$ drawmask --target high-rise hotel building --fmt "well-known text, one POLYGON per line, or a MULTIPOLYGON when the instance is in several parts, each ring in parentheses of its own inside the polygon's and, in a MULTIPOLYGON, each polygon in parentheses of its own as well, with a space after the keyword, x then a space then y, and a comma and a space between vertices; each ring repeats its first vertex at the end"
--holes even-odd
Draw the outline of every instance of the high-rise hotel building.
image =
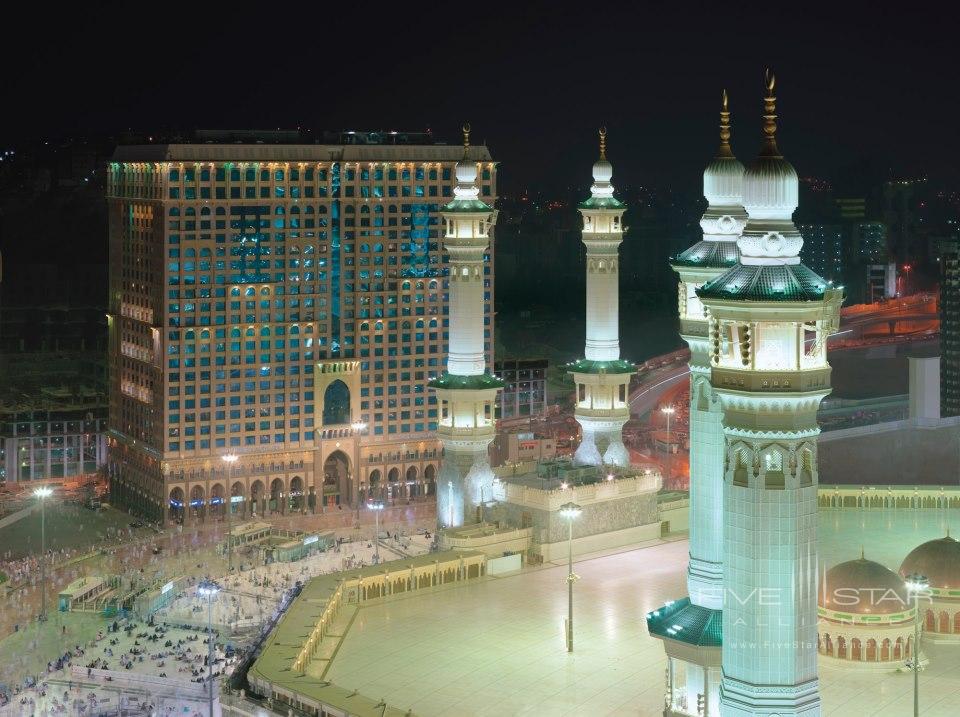
MULTIPOLYGON (((194 520, 210 511, 221 513, 228 493, 235 516, 354 505, 367 494, 396 498, 433 493, 441 453, 435 438, 439 409, 426 384, 445 367, 448 336, 448 287, 439 234, 441 207, 451 200, 456 182, 454 166, 465 155, 462 146, 384 144, 202 144, 119 146, 108 169, 110 260, 110 475, 113 500, 154 519, 194 520), (220 459, 231 453, 239 456, 234 464, 220 459)), ((485 146, 471 146, 468 157, 477 162, 480 197, 489 204, 496 200, 496 168, 485 146)), ((493 264, 488 250, 484 268, 484 339, 488 362, 492 361, 493 264)))

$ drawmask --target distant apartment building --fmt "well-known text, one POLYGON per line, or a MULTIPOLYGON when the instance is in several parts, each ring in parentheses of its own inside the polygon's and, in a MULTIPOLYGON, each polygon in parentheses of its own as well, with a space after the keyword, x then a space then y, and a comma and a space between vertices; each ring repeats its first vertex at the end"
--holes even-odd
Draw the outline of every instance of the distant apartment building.
POLYGON ((106 411, 104 405, 72 406, 65 396, 50 397, 60 406, 54 410, 0 407, 0 483, 15 484, 27 484, 33 482, 65 482, 95 479, 100 466, 106 465, 106 411))
POLYGON ((865 299, 866 303, 877 303, 897 296, 897 268, 895 263, 889 262, 880 264, 871 264, 866 266, 867 293, 865 299))
POLYGON ((844 268, 844 257, 843 226, 835 224, 800 224, 799 229, 803 238, 803 245, 801 253, 803 262, 816 273, 826 279, 842 284, 844 268))
POLYGON ((859 222, 853 226, 854 231, 853 242, 858 263, 878 263, 887 261, 889 254, 887 242, 887 228, 883 222, 859 222))
MULTIPOLYGON (((109 355, 110 359, 110 475, 113 500, 158 520, 194 520, 229 503, 236 515, 327 510, 356 503, 369 494, 399 499, 432 492, 440 456, 435 436, 437 405, 426 384, 444 368, 447 348, 447 263, 438 240, 440 209, 452 196, 455 163, 463 157, 463 147, 431 144, 377 144, 386 137, 350 134, 340 144, 240 143, 119 146, 108 170, 110 257, 109 355), (239 455, 229 474, 222 455, 239 455)), ((477 161, 481 198, 490 205, 496 200, 496 167, 486 147, 473 146, 469 156, 477 161)), ((486 256, 484 325, 488 359, 492 362, 493 263, 486 256)))
POLYGON ((546 382, 548 365, 547 359, 531 359, 527 360, 507 359, 495 362, 494 367, 494 374, 507 382, 507 386, 502 390, 498 398, 498 418, 502 420, 542 415, 546 412, 547 404, 546 382))
POLYGON ((940 408, 942 417, 956 416, 960 414, 960 240, 953 239, 941 241, 940 250, 940 345, 941 350, 940 373, 940 408))

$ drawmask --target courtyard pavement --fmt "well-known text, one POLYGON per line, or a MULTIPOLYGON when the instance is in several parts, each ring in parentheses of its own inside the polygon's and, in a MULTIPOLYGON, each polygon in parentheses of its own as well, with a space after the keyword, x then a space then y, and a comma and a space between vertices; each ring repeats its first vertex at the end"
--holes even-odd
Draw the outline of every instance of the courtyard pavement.
MULTIPOLYGON (((575 584, 575 652, 566 653, 562 628, 567 608, 565 564, 462 585, 454 589, 362 607, 326 677, 334 683, 423 716, 608 714, 650 717, 662 715, 666 663, 661 642, 648 636, 643 616, 666 601, 684 595, 688 541, 679 541, 578 561, 574 568, 581 579, 575 584)), ((904 556, 920 542, 943 535, 947 521, 960 529, 960 511, 868 512, 823 510, 820 515, 821 556, 825 566, 858 557, 862 543, 867 556, 896 570, 904 556)), ((861 673, 824 667, 820 674, 824 716, 867 715, 874 717, 903 717, 912 711, 912 678, 909 674, 861 673)), ((922 716, 953 717, 960 713, 960 644, 924 647, 931 664, 921 676, 922 716)))

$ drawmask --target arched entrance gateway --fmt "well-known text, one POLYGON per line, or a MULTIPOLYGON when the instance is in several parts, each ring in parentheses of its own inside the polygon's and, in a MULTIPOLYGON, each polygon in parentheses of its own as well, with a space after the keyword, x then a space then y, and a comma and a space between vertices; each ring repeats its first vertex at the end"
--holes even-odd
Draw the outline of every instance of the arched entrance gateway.
POLYGON ((269 512, 283 511, 284 492, 283 491, 284 486, 282 480, 278 478, 271 482, 269 503, 268 508, 269 512))
POLYGON ((327 458, 324 463, 323 500, 324 504, 329 507, 334 507, 346 501, 345 496, 349 496, 350 486, 350 461, 346 453, 340 450, 335 450, 327 458))
POLYGON ((417 466, 409 466, 406 471, 405 480, 405 485, 403 486, 402 495, 409 499, 411 496, 416 495, 416 488, 418 473, 417 466))
POLYGON ((428 496, 436 494, 435 485, 436 470, 434 465, 430 464, 426 466, 424 473, 425 493, 428 496))
POLYGON ((244 490, 242 483, 238 482, 235 482, 232 487, 231 492, 232 499, 238 497, 242 500, 231 500, 230 507, 233 515, 241 514, 246 515, 246 505, 247 501, 243 500, 244 490))
POLYGON ((364 498, 371 498, 378 495, 381 489, 382 475, 380 469, 374 469, 369 475, 368 484, 364 498))
POLYGON ((290 496, 290 508, 295 511, 303 511, 305 503, 304 500, 303 479, 299 476, 295 476, 291 479, 289 492, 290 496))
POLYGON ((171 521, 179 523, 183 522, 184 512, 184 494, 182 488, 176 487, 170 491, 169 498, 169 517, 171 521))
POLYGON ((211 486, 210 510, 210 514, 219 518, 224 518, 226 514, 225 511, 225 504, 224 489, 222 485, 218 483, 211 486))
POLYGON ((263 515, 265 510, 264 485, 260 480, 255 480, 251 486, 250 512, 250 516, 263 515))
POLYGON ((205 493, 202 486, 197 485, 192 488, 190 496, 190 503, 191 515, 200 518, 204 517, 205 513, 205 493))
POLYGON ((323 421, 323 426, 348 424, 350 420, 350 390, 342 380, 338 379, 331 382, 324 392, 323 421))

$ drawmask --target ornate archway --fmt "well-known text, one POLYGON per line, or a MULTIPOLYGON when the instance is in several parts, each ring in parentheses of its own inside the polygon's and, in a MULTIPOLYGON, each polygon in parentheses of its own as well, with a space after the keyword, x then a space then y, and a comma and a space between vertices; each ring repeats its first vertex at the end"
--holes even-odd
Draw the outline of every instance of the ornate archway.
POLYGON ((263 482, 259 480, 255 480, 252 484, 250 490, 250 515, 263 515, 265 511, 265 490, 263 482))
POLYGON ((368 476, 368 483, 365 497, 369 498, 378 495, 381 488, 382 475, 380 469, 373 469, 368 476))
POLYGON ((169 494, 169 520, 176 522, 182 522, 185 514, 184 497, 184 491, 179 487, 174 487, 169 494))
POLYGON ((225 502, 224 489, 222 484, 217 483, 211 487, 210 510, 211 515, 222 518, 226 516, 225 507, 225 502))
POLYGON ((424 471, 425 493, 427 495, 436 495, 436 468, 432 463, 426 466, 424 471))
POLYGON ((284 484, 282 480, 277 478, 271 482, 270 489, 270 495, 268 508, 270 512, 280 511, 285 513, 284 506, 284 484))
POLYGON ((234 515, 239 513, 246 514, 246 501, 233 500, 232 498, 237 497, 243 498, 244 492, 244 488, 242 483, 238 481, 233 484, 231 491, 231 496, 230 509, 234 515))
POLYGON ((336 379, 329 384, 324 392, 323 414, 322 418, 324 426, 335 425, 344 425, 350 423, 350 391, 344 380, 336 379))
POLYGON ((340 450, 334 450, 326 459, 323 466, 324 476, 323 487, 323 498, 325 505, 332 506, 339 505, 346 501, 344 497, 354 498, 350 495, 351 487, 350 483, 351 471, 350 460, 346 453, 340 450))
POLYGON ((289 492, 290 496, 290 508, 297 511, 303 511, 305 505, 303 479, 299 476, 295 476, 291 479, 289 492))
POLYGON ((195 485, 191 490, 190 495, 190 508, 192 512, 192 515, 202 518, 205 514, 205 492, 203 487, 199 485, 195 485))

